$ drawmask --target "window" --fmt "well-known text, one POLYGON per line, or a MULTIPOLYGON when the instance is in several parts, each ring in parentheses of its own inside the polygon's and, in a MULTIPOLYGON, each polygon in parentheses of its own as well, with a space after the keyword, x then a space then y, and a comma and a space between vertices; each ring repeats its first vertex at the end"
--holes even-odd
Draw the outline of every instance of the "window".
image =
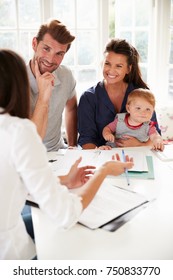
POLYGON ((12 48, 20 53, 27 62, 32 56, 32 48, 31 43, 41 23, 46 21, 49 17, 57 18, 67 25, 67 26, 76 37, 69 52, 67 53, 63 62, 71 68, 77 81, 78 98, 84 90, 95 83, 102 78, 101 65, 105 45, 109 37, 119 37, 124 38, 131 42, 138 50, 140 54, 141 60, 140 64, 144 80, 146 81, 157 97, 157 101, 161 103, 173 99, 173 0, 72 0, 0 0, 0 47, 12 48))
MULTIPOLYGON (((76 38, 71 47, 70 52, 66 55, 63 63, 68 65, 74 71, 74 75, 78 82, 77 87, 78 96, 80 96, 83 91, 97 82, 100 78, 100 54, 103 50, 102 37, 102 28, 109 30, 108 29, 108 22, 103 27, 102 20, 102 14, 103 6, 106 7, 109 1, 91 0, 74 0, 76 1, 68 0, 52 0, 52 16, 59 19, 68 26, 68 27, 75 36, 76 38)), ((108 31, 104 31, 106 39, 108 38, 108 31)), ((104 17, 109 18, 105 12, 104 17)), ((107 7, 103 10, 106 11, 107 7)))
MULTIPOLYGON (((173 98, 173 32, 172 28, 170 59, 169 57, 170 35, 170 17, 171 3, 173 6, 173 0, 147 0, 143 1, 139 0, 131 0, 125 1, 119 0, 115 0, 115 37, 125 38, 137 48, 141 58, 140 65, 144 80, 145 80, 156 96, 158 104, 164 102, 173 98)), ((172 17, 172 26, 173 24, 173 15, 172 17)))
POLYGON ((148 55, 149 51, 148 46, 150 26, 150 15, 151 5, 152 1, 148 0, 143 1, 139 0, 130 0, 128 1, 116 0, 115 7, 115 18, 116 26, 115 33, 116 37, 128 39, 126 40, 132 43, 131 44, 135 46, 140 54, 141 62, 141 69, 143 76, 144 80, 147 81, 147 69, 148 55))
POLYGON ((0 47, 11 48, 17 51, 22 55, 27 63, 32 56, 32 47, 31 45, 32 39, 36 34, 41 23, 46 21, 49 18, 56 18, 66 24, 76 38, 72 45, 63 62, 71 68, 77 81, 77 87, 78 97, 85 89, 94 84, 100 79, 100 58, 102 55, 103 49, 108 37, 108 7, 108 0, 37 0, 0 0, 0 47), (89 9, 88 7, 93 7, 89 9))
POLYGON ((171 0, 171 9, 170 24, 170 48, 169 63, 169 93, 172 97, 173 95, 173 0, 171 0))
POLYGON ((0 47, 6 48, 10 48, 20 53, 26 61, 32 56, 32 52, 31 43, 32 38, 35 34, 41 22, 41 6, 39 0, 19 0, 15 1, 9 0, 0 0, 0 47))

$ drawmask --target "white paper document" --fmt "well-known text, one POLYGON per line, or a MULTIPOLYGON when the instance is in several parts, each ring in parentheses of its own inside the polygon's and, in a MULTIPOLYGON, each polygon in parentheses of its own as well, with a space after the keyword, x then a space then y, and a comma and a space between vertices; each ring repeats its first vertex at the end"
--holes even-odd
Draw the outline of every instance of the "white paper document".
POLYGON ((148 201, 143 195, 121 188, 114 186, 105 180, 94 198, 87 208, 83 212, 79 220, 80 223, 92 229, 95 229, 107 223, 123 214, 124 214, 142 204, 148 201))
POLYGON ((164 150, 162 151, 155 151, 153 150, 154 153, 160 160, 165 161, 173 161, 173 144, 168 145, 170 144, 164 146, 164 150))
MULTIPOLYGON (((57 175, 62 175, 67 173, 73 163, 80 157, 82 157, 82 162, 81 160, 80 166, 91 165, 95 166, 97 168, 107 161, 112 160, 112 156, 116 153, 118 153, 120 157, 121 161, 122 159, 122 151, 121 149, 111 150, 75 150, 71 149, 73 150, 66 150, 65 154, 58 154, 57 152, 56 160, 51 165, 53 170, 56 174, 57 175)), ((128 157, 133 157, 134 161, 134 165, 132 169, 128 170, 130 171, 143 172, 148 172, 148 166, 145 153, 140 153, 137 151, 132 150, 128 150, 124 152, 130 156, 128 157)))

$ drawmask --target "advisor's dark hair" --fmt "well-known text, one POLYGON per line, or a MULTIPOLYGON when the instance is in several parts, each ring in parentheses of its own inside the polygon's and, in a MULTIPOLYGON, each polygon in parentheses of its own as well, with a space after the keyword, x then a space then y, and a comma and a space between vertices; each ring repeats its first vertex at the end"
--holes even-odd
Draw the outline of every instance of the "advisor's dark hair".
POLYGON ((30 89, 28 77, 25 63, 21 56, 15 52, 11 50, 5 49, 0 49, 0 105, 3 109, 1 114, 5 113, 9 113, 10 115, 15 116, 22 118, 29 118, 30 110, 30 89))
POLYGON ((147 84, 143 81, 141 73, 139 66, 139 54, 138 52, 130 43, 123 39, 111 39, 106 46, 104 53, 114 52, 114 53, 126 55, 127 59, 128 66, 131 66, 131 71, 125 76, 124 81, 128 83, 132 82, 135 86, 143 88, 148 88, 147 84))

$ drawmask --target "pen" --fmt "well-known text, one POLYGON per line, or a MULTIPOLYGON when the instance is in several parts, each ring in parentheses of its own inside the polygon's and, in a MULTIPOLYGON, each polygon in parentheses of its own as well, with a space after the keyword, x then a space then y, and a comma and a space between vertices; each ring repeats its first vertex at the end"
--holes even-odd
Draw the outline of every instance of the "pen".
MULTIPOLYGON (((127 168, 124 169, 126 170, 124 170, 127 182, 127 185, 130 185, 129 176, 127 168)), ((124 150, 122 150, 122 153, 123 161, 126 162, 126 159, 124 150)))
POLYGON ((55 158, 55 160, 52 159, 48 161, 51 162, 51 163, 57 161, 55 158))

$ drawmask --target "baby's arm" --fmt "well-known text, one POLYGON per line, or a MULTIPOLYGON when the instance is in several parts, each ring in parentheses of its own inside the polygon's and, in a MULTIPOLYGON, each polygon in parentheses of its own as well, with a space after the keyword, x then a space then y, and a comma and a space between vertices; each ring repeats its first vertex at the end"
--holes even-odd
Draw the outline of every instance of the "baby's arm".
POLYGON ((115 140, 115 138, 112 132, 108 126, 105 126, 102 133, 103 136, 106 141, 114 142, 115 140))
POLYGON ((163 140, 160 134, 156 131, 156 132, 150 135, 150 139, 152 142, 152 146, 154 147, 151 147, 155 150, 159 150, 163 151, 164 149, 164 145, 163 140))

